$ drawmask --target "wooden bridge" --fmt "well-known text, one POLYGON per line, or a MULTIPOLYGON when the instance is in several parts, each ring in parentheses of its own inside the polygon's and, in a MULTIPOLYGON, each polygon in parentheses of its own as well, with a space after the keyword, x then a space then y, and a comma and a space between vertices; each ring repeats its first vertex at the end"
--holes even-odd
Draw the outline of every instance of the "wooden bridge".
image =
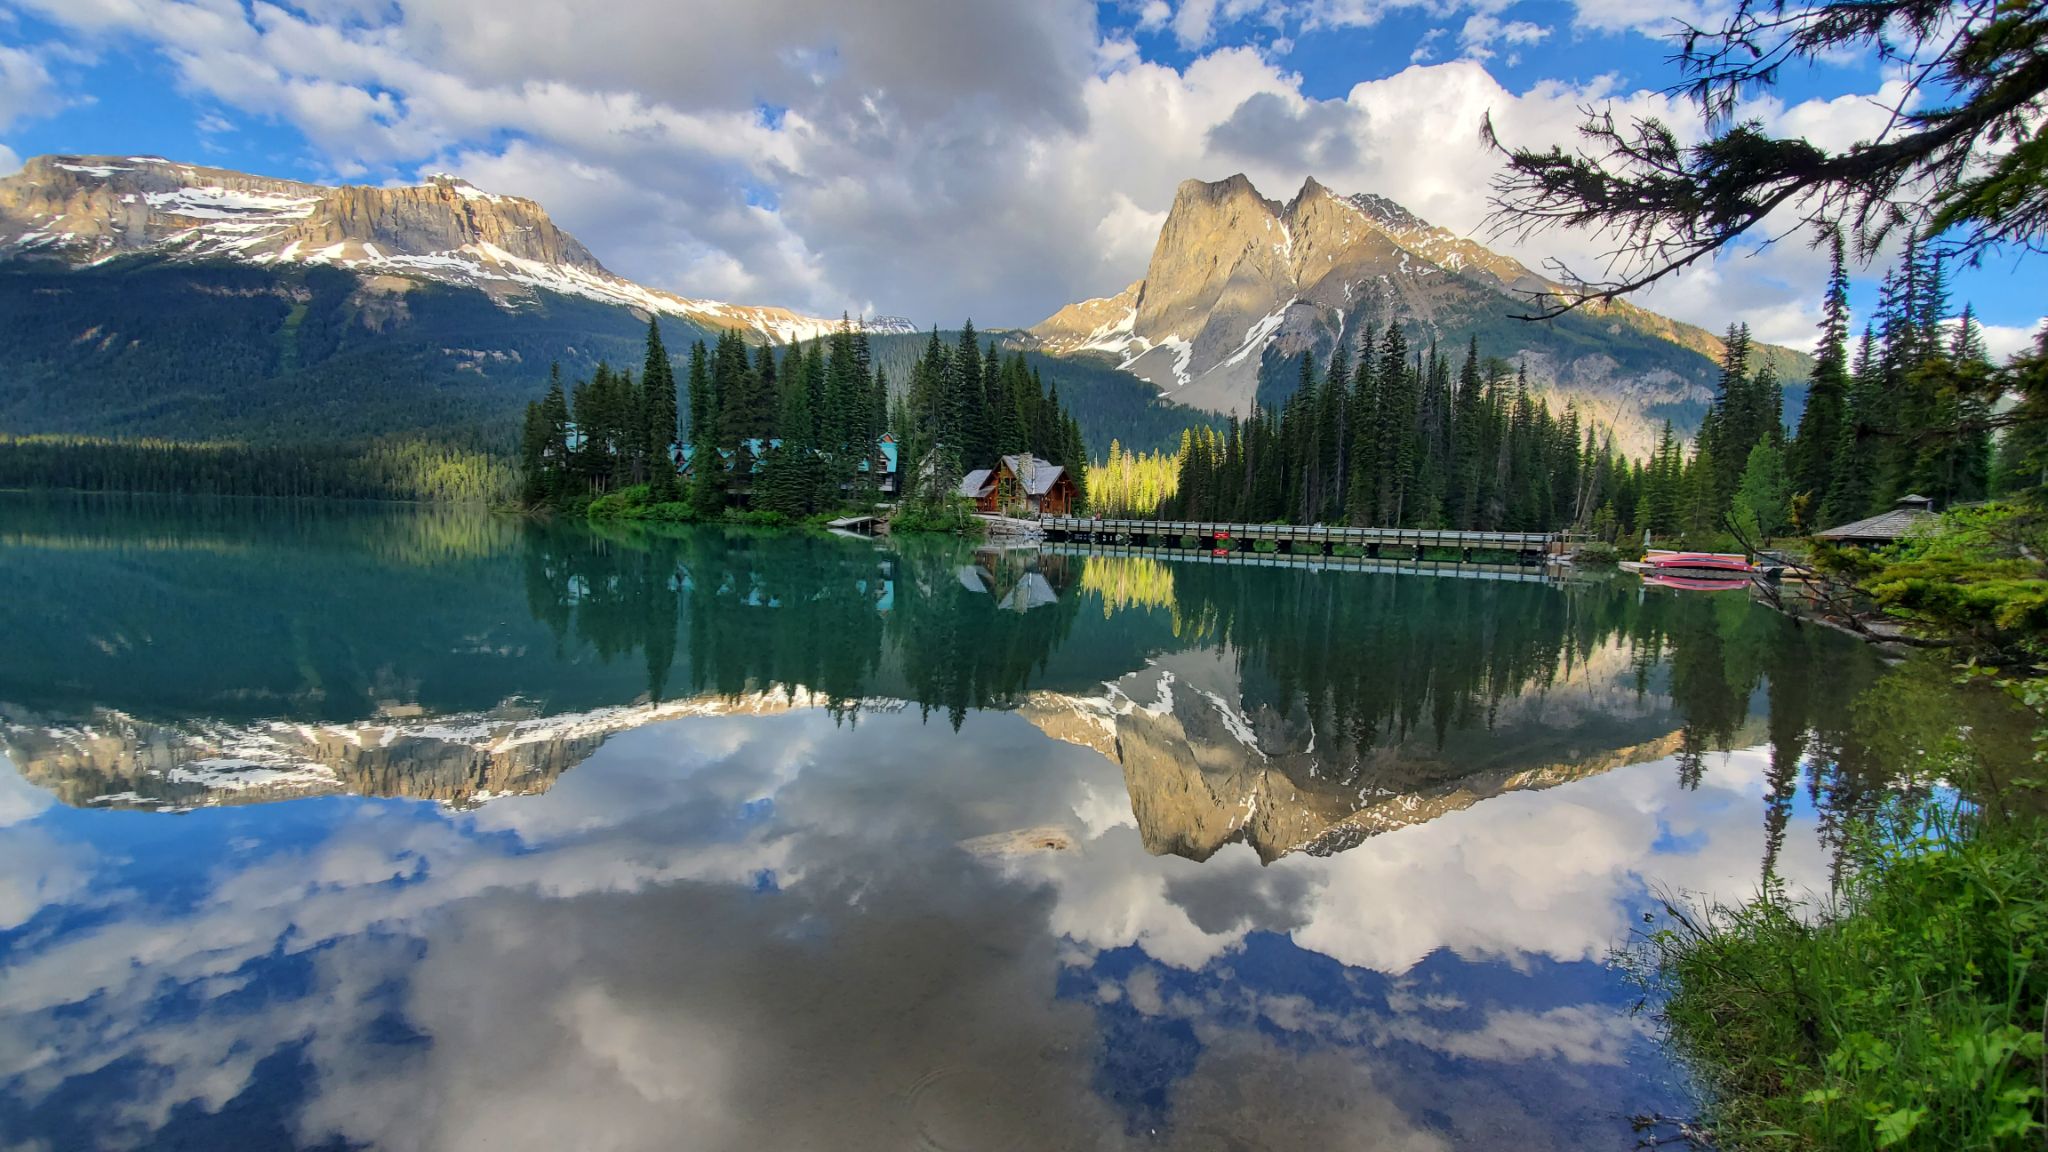
POLYGON ((1469 562, 1474 552, 1513 554, 1526 563, 1568 550, 1567 533, 1542 533, 1309 526, 1045 516, 1038 523, 1046 539, 1087 544, 1131 545, 1143 548, 1193 547, 1203 550, 1247 548, 1260 541, 1273 543, 1280 553, 1328 554, 1341 545, 1356 548, 1364 557, 1405 556, 1421 560, 1429 550, 1454 552, 1458 560, 1469 562))
POLYGON ((1195 549, 1096 543, 1046 543, 1039 545, 1041 552, 1062 555, 1126 557, 1147 557, 1170 563, 1206 564, 1313 571, 1358 572, 1397 575, 1421 575, 1522 583, 1551 583, 1561 578, 1550 566, 1513 563, 1442 562, 1401 557, 1392 558, 1239 551, 1207 551, 1195 549))

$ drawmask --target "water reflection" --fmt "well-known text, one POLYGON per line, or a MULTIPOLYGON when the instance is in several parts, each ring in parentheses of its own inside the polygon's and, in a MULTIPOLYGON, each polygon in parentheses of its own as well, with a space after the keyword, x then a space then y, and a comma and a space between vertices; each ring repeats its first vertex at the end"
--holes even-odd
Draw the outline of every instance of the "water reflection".
MULTIPOLYGON (((1704 805, 1681 791, 1667 763, 1605 776, 1569 793, 1510 797, 1329 859, 1293 855, 1268 868, 1244 848, 1198 863, 1150 854, 1115 804, 1115 767, 1012 718, 983 725, 973 764, 949 752, 953 736, 908 714, 873 716, 851 732, 818 711, 760 719, 711 718, 632 731, 542 796, 463 811, 332 801, 198 811, 150 834, 151 817, 42 810, 6 833, 45 880, 10 927, 2 1122, 12 1132, 89 1132, 109 1147, 271 1132, 279 1143, 359 1142, 381 1147, 726 1147, 1075 1146, 1278 1147, 1317 1137, 1422 1148, 1622 1146, 1629 1112, 1677 1100, 1599 957, 1648 899, 1645 874, 1711 888, 1754 866, 1761 765, 1741 754, 1716 767, 1704 805), (970 856, 955 845, 1010 827, 1067 827, 1067 850, 970 856), (87 820, 125 819, 136 839, 107 837, 87 820)), ((1795 864, 1814 879, 1823 853, 1807 836, 1795 864)))
POLYGON ((301 524, 257 524, 232 548, 204 521, 186 549, 159 523, 120 518, 17 536, 0 560, 40 592, 8 607, 25 655, 1 670, 0 732, 21 771, 71 804, 174 809, 342 792, 470 803, 544 790, 618 731, 684 717, 819 707, 852 726, 864 712, 907 705, 958 730, 975 710, 1017 710, 1053 737, 1089 746, 1119 764, 1148 846, 1199 860, 1240 839, 1269 861, 1294 850, 1324 853, 1505 791, 1553 784, 1675 753, 1682 782, 1697 786, 1707 752, 1770 740, 1779 751, 1774 803, 1810 749, 1844 798, 1869 790, 1849 705, 1877 675, 1869 654, 1837 635, 1795 627, 1736 598, 1690 597, 1610 582, 1561 585, 1172 564, 1145 557, 1065 555, 763 535, 608 535, 534 525, 461 533, 430 519, 412 532, 466 547, 405 545, 404 518, 309 549, 301 524), (135 595, 139 567, 155 593, 135 595))
POLYGON ((9 507, 0 574, 24 594, 0 607, 0 740, 0 1144, 60 1148, 1275 1148, 1327 1142, 1377 1148, 1627 1148, 1636 1114, 1685 1112, 1685 1093, 1604 957, 1664 889, 1741 896, 1770 868, 1794 888, 1827 884, 1839 823, 1887 789, 1897 748, 2003 740, 1988 711, 1958 735, 1952 684, 1729 597, 1691 597, 1605 581, 1552 585, 1168 564, 1154 560, 709 533, 654 537, 358 512, 292 517, 9 507))

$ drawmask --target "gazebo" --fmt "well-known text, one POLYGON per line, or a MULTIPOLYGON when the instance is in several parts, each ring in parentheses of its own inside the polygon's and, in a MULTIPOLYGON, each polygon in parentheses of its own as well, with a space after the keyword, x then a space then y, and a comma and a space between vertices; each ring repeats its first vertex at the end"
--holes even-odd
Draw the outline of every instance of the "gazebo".
POLYGON ((1934 515, 1932 498, 1912 493, 1899 499, 1892 509, 1881 514, 1815 533, 1815 539, 1841 544, 1870 547, 1888 545, 1905 537, 1908 533, 1932 520, 1934 515))

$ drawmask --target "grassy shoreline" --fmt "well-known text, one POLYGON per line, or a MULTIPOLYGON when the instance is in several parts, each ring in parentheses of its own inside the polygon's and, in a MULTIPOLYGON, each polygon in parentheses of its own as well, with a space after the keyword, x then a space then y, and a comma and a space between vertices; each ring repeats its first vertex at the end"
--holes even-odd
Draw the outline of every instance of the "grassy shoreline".
POLYGON ((1706 1122, 1717 1146, 1732 1149, 2001 1149, 2039 1146, 2042 1131, 2043 1021, 2048 1002, 2048 832, 2036 818, 2010 819, 1932 802, 1898 807, 1853 838, 1843 882, 1824 907, 1804 909, 1783 891, 1770 891, 1744 905, 1670 909, 1666 924, 1635 950, 1641 975, 1664 996, 1661 1016, 1676 1049, 1709 1095, 1706 1122))
MULTIPOLYGON (((1950 676, 2019 717, 2023 734, 1999 747, 1972 708, 1929 716, 1886 760, 1897 778, 1922 785, 1843 830, 1838 880, 1817 906, 1773 883, 1746 903, 1700 907, 1668 901, 1664 921, 1623 957, 1657 1004, 1668 1039, 1704 1090, 1702 1126, 1715 1146, 1731 1149, 2029 1149, 2041 1147, 2048 1117, 2048 834, 2038 768, 2048 756, 2047 548, 2048 526, 2029 504, 1976 508, 1945 516, 1937 529, 1879 553, 1821 552, 1820 564, 1831 580, 1823 611, 1877 613, 1942 652, 1950 676)), ((1899 688, 1861 705, 1912 711, 1899 688)))

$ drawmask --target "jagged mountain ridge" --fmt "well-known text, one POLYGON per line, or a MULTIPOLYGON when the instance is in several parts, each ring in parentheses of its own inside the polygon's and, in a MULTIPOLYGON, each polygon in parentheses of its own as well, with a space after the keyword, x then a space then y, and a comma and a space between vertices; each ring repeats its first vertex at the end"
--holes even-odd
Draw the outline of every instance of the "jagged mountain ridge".
MULTIPOLYGON (((182 260, 224 260, 260 266, 328 266, 357 272, 373 287, 401 292, 403 284, 377 284, 384 277, 478 288, 509 307, 547 291, 689 320, 711 329, 740 329, 761 340, 786 343, 827 335, 839 322, 782 309, 689 298, 640 285, 614 274, 532 200, 486 192, 455 176, 437 175, 413 187, 329 186, 180 163, 153 156, 126 157, 49 155, 32 158, 17 174, 0 180, 0 258, 52 258, 83 265, 146 252, 182 260)), ((874 318, 865 321, 873 332, 910 332, 908 320, 874 318)))
MULTIPOLYGON (((1713 334, 1621 302, 1538 325, 1508 319, 1528 308, 1528 294, 1560 287, 1515 260, 1425 221, 1387 198, 1368 194, 1340 196, 1311 178, 1287 203, 1267 199, 1241 173, 1218 182, 1186 181, 1180 186, 1143 278, 1113 296, 1070 305, 1028 331, 1041 348, 1060 354, 1106 354, 1177 403, 1213 412, 1241 412, 1292 387, 1294 360, 1306 351, 1325 358, 1339 340, 1357 341, 1360 329, 1399 320, 1414 336, 1458 347, 1477 334, 1483 354, 1527 363, 1532 379, 1556 401, 1573 400, 1596 421, 1615 427, 1618 445, 1638 456, 1647 451, 1664 417, 1689 432, 1710 400, 1721 343, 1713 334)), ((1785 348, 1760 351, 1789 379, 1804 378, 1806 358, 1785 348)))

